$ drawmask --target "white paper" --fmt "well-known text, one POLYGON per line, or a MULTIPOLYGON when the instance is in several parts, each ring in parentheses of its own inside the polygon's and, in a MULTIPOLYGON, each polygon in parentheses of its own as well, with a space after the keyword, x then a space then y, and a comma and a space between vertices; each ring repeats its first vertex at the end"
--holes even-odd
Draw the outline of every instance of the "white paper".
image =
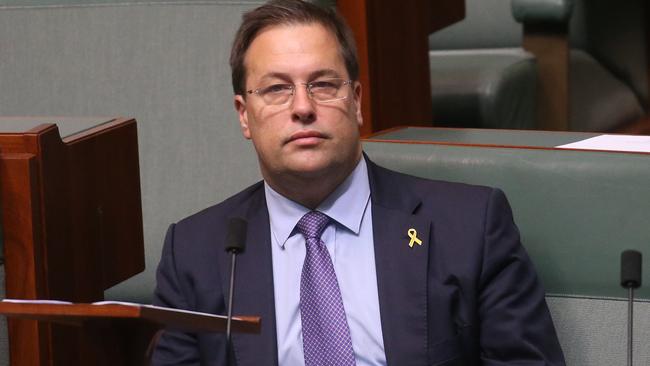
POLYGON ((556 146, 557 148, 568 149, 606 150, 611 151, 638 152, 650 152, 650 136, 630 135, 601 135, 598 136, 564 145, 556 146))
POLYGON ((15 303, 37 304, 64 304, 69 305, 74 304, 71 302, 55 300, 38 300, 16 299, 3 299, 2 302, 15 303))
POLYGON ((94 305, 120 305, 133 306, 135 307, 143 305, 141 304, 129 302, 117 301, 101 301, 99 302, 95 302, 91 304, 94 305))

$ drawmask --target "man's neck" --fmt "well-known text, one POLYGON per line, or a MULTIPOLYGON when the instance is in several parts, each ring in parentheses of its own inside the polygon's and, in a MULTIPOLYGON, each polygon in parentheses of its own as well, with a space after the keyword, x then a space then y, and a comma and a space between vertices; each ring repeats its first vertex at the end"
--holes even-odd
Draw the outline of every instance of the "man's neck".
POLYGON ((359 161, 358 159, 352 164, 350 164, 343 169, 339 169, 319 175, 314 176, 310 176, 287 174, 280 177, 275 177, 267 174, 263 174, 266 182, 277 192, 283 196, 309 209, 315 209, 350 175, 357 165, 359 161))

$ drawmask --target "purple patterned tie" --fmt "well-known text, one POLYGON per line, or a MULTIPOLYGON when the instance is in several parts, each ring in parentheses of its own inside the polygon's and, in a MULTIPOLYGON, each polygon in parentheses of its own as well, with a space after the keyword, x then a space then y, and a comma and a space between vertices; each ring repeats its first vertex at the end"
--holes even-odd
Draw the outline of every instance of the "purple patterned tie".
POLYGON ((322 233, 330 221, 329 217, 319 211, 311 211, 303 216, 296 226, 298 231, 306 238, 306 255, 302 270, 300 296, 300 305, 302 325, 305 366, 355 366, 355 361, 351 338, 339 287, 331 258, 326 247, 320 238, 322 233))

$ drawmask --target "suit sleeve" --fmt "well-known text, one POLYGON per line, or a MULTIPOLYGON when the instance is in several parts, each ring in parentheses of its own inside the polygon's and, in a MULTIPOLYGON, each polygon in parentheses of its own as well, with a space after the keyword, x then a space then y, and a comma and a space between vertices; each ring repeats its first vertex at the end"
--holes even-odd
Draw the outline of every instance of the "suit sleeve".
POLYGON ((482 364, 486 366, 521 365, 564 365, 564 359, 545 300, 545 294, 535 271, 534 267, 520 241, 519 233, 514 223, 511 209, 504 194, 499 190, 494 190, 490 196, 486 210, 484 236, 484 253, 480 280, 479 315, 481 320, 480 333, 480 340, 482 364))
MULTIPOLYGON (((156 279, 157 283, 154 295, 154 305, 182 309, 189 309, 189 305, 180 285, 177 270, 176 264, 174 236, 175 232, 175 225, 172 224, 168 229, 165 240, 160 263, 157 269, 156 279)), ((161 335, 155 347, 152 359, 152 365, 158 366, 169 365, 200 365, 200 360, 196 336, 192 334, 173 331, 164 330, 161 335)))

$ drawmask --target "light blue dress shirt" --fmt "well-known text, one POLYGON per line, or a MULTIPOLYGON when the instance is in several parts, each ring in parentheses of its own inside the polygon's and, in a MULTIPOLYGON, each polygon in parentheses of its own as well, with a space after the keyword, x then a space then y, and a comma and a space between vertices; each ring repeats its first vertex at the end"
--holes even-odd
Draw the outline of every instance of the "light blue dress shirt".
MULTIPOLYGON (((321 237, 328 250, 334 265, 350 330, 357 366, 386 366, 386 361, 381 327, 373 240, 370 189, 365 159, 362 158, 352 173, 317 209, 335 221, 326 228, 321 237)), ((301 273, 306 251, 304 237, 293 229, 302 216, 310 210, 276 192, 265 182, 265 192, 270 221, 271 232, 278 357, 280 366, 304 366, 304 361, 300 310, 299 306, 301 273)))

